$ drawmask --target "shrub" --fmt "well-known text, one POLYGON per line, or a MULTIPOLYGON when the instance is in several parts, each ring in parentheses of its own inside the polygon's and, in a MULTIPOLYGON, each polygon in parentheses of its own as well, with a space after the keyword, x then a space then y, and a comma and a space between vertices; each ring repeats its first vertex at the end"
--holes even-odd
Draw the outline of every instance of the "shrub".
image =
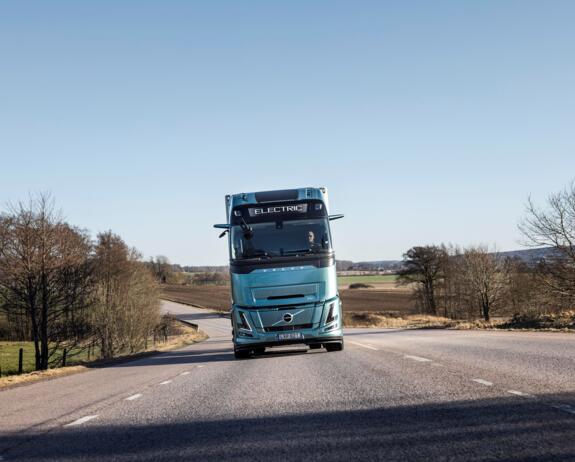
POLYGON ((349 285, 349 289, 364 289, 373 288, 373 286, 365 283, 353 283, 349 285))
POLYGON ((500 325, 499 327, 504 328, 540 329, 542 328, 561 329, 575 329, 575 311, 566 311, 555 314, 539 314, 534 312, 522 313, 517 313, 507 322, 500 325))

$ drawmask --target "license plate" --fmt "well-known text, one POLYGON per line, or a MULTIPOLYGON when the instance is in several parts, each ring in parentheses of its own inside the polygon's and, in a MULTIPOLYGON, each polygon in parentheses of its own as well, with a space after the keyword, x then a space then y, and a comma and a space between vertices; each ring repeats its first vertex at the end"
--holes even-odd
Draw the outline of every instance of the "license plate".
POLYGON ((278 334, 278 339, 279 341, 290 340, 300 340, 304 338, 302 333, 298 332, 292 332, 288 333, 282 333, 278 334))

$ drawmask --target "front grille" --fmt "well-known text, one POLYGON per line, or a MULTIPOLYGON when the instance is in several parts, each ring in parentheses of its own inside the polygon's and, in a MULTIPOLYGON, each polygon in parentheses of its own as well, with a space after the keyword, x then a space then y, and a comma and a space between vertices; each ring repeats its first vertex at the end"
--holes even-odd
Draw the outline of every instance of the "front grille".
POLYGON ((303 294, 294 294, 292 295, 284 295, 268 296, 267 299, 270 300, 278 300, 296 298, 301 298, 306 296, 303 294))
POLYGON ((309 323, 310 324, 291 325, 277 326, 273 326, 264 328, 265 333, 266 332, 271 332, 290 331, 304 329, 309 329, 313 327, 313 324, 309 323))

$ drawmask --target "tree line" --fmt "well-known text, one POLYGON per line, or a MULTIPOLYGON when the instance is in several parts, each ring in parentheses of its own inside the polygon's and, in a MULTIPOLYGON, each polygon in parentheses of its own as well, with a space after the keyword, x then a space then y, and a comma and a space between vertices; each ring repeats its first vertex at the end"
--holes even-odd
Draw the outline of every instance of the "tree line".
POLYGON ((504 316, 520 313, 530 313, 561 312, 575 307, 575 183, 558 193, 551 195, 543 207, 537 207, 530 198, 527 205, 525 218, 518 227, 527 245, 536 248, 547 248, 545 255, 534 262, 526 262, 518 258, 505 257, 483 245, 466 248, 444 244, 412 247, 404 255, 403 267, 398 274, 398 285, 411 285, 419 308, 423 312, 458 319, 474 319, 478 317, 488 322, 494 314, 504 316))
POLYGON ((160 255, 155 257, 151 257, 146 263, 147 266, 161 284, 190 285, 198 286, 199 285, 224 285, 229 284, 229 273, 220 271, 219 268, 227 268, 229 267, 208 266, 182 267, 177 264, 172 264, 166 256, 160 255), (195 270, 188 272, 182 268, 190 268, 195 270), (205 271, 199 271, 200 268, 205 271))
POLYGON ((25 203, 21 202, 0 215, 0 334, 6 339, 17 341, 33 341, 35 353, 35 369, 42 370, 49 368, 57 359, 57 353, 64 347, 71 351, 80 351, 88 345, 98 344, 102 358, 112 358, 121 353, 133 353, 143 349, 149 337, 160 322, 159 292, 156 279, 135 249, 131 248, 117 235, 110 231, 99 233, 93 242, 87 231, 68 224, 55 209, 53 200, 48 195, 40 195, 25 203))

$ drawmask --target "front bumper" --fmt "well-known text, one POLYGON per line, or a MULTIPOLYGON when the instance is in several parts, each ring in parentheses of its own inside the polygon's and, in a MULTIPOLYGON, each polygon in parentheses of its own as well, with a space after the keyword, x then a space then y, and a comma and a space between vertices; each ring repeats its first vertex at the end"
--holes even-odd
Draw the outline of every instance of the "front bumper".
MULTIPOLYGON (((260 316, 257 309, 234 306, 231 312, 234 332, 234 349, 241 350, 287 345, 302 344, 309 345, 342 342, 343 338, 341 304, 338 296, 316 305, 312 317, 303 321, 303 323, 310 322, 306 325, 294 325, 292 330, 290 325, 268 319, 268 324, 262 324, 261 320, 264 316, 260 316), (279 340, 279 335, 287 332, 301 334, 301 338, 285 340, 279 340), (270 326, 286 327, 281 331, 269 331, 270 326)), ((300 307, 290 306, 289 312, 297 314, 300 307)), ((280 314, 287 311, 283 307, 277 310, 280 314)), ((270 310, 266 307, 261 308, 265 310, 270 310)))
POLYGON ((257 341, 245 342, 234 342, 234 350, 251 350, 255 348, 275 347, 280 346, 304 344, 307 345, 333 343, 339 343, 343 341, 343 337, 340 330, 340 335, 333 335, 321 337, 310 337, 302 339, 292 340, 273 340, 263 341, 259 338, 257 341))

